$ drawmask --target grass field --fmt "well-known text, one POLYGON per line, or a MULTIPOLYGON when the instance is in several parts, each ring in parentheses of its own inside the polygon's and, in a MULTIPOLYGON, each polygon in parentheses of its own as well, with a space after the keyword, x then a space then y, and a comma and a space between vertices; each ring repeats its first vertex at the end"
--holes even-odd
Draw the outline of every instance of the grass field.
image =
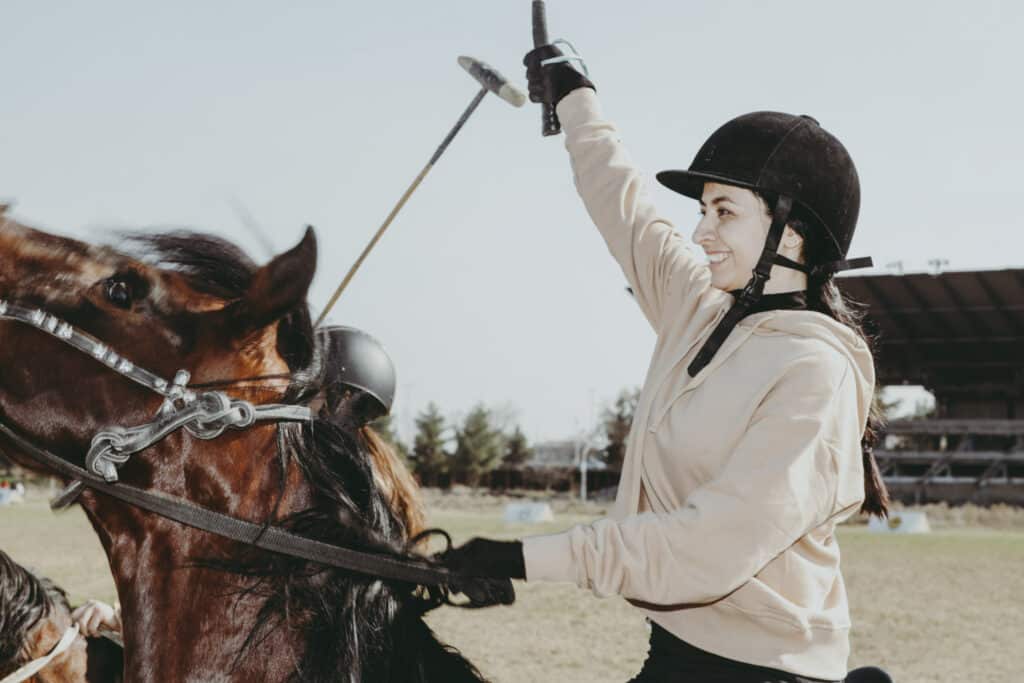
MULTIPOLYGON (((1024 532, 1018 529, 950 528, 919 536, 873 535, 861 527, 845 527, 839 535, 855 624, 851 667, 871 663, 887 667, 898 683, 952 682, 1003 683, 1019 680, 1024 661, 1024 532)), ((620 599, 598 599, 570 585, 518 584, 516 605, 477 611, 439 609, 428 618, 432 626, 497 682, 556 681, 570 683, 626 681, 637 671, 646 653, 647 628, 637 612, 620 599)), ((0 547, 21 563, 34 566, 66 587, 75 603, 90 597, 112 600, 114 592, 102 552, 91 528, 79 510, 53 515, 40 496, 23 505, 0 509, 0 547)), ((474 534, 505 538, 555 531, 593 518, 598 508, 557 507, 556 522, 537 526, 508 526, 501 521, 501 501, 475 498, 468 504, 432 498, 431 523, 451 531, 457 543, 474 534)))

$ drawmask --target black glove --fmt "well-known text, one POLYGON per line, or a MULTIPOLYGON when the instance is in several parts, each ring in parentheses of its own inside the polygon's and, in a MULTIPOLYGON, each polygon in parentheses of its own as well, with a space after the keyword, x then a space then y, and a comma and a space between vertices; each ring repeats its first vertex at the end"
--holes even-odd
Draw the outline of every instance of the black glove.
POLYGON ((594 84, 582 73, 565 62, 541 66, 541 61, 563 55, 562 51, 554 45, 545 45, 528 52, 525 56, 523 62, 526 67, 530 101, 538 103, 547 103, 555 106, 569 93, 582 87, 588 87, 596 91, 594 84))
POLYGON ((525 562, 520 541, 505 542, 475 537, 462 546, 443 552, 438 558, 445 567, 457 575, 450 584, 451 591, 464 593, 474 605, 512 604, 516 598, 510 578, 525 579, 525 562))

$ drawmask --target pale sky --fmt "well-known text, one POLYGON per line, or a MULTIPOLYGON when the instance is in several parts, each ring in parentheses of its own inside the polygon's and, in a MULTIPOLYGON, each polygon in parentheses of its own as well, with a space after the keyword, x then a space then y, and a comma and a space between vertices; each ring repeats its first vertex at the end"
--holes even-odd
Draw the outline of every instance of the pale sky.
MULTIPOLYGON (((530 4, 527 0, 418 2, 116 1, 69 3, 4 0, 0 52, 0 200, 14 201, 20 221, 94 241, 113 229, 191 227, 239 241, 260 261, 267 255, 230 206, 241 201, 281 251, 295 242, 306 223, 316 226, 322 254, 310 301, 318 309, 478 89, 455 61, 463 53, 485 60, 524 88, 521 56, 531 47, 530 4)), ((844 141, 858 165, 863 189, 862 213, 850 257, 872 256, 879 267, 900 260, 908 271, 927 270, 929 258, 948 259, 948 269, 1024 267, 1019 168, 1024 156, 1020 82, 1024 53, 1024 4, 1012 2, 643 1, 549 0, 550 33, 571 39, 586 57, 606 111, 645 172, 686 167, 706 135, 732 116, 763 108, 811 114, 844 141)), ((397 418, 407 438, 414 414, 432 399, 453 419, 481 400, 518 419, 531 440, 566 437, 587 426, 621 388, 641 384, 654 340, 574 191, 562 139, 540 138, 540 112, 534 104, 518 109, 489 96, 411 200, 330 316, 333 321, 365 328, 384 342, 399 368, 397 418)), ((687 238, 698 220, 696 203, 655 186, 654 199, 687 238)))

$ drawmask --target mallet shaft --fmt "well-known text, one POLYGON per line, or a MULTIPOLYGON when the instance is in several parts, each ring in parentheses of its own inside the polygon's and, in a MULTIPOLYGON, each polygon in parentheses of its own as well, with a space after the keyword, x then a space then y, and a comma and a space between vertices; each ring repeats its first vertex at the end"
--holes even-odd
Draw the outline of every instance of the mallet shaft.
POLYGON ((334 292, 320 315, 315 322, 314 327, 321 325, 370 252, 375 246, 407 201, 442 155, 457 134, 481 102, 488 92, 487 88, 481 88, 434 153, 428 162, 402 196, 350 269, 340 284, 334 292))

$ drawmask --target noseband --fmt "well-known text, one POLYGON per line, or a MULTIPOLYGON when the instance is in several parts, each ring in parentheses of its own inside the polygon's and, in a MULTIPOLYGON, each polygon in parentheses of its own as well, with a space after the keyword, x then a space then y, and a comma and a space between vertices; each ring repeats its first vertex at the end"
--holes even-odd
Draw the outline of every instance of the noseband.
POLYGON ((0 300, 0 318, 27 323, 101 362, 114 371, 165 398, 153 421, 132 427, 113 426, 100 431, 92 438, 84 469, 39 446, 0 421, 0 433, 26 454, 72 481, 51 504, 55 509, 70 505, 87 487, 179 523, 260 548, 370 576, 430 586, 447 585, 453 577, 448 570, 425 561, 406 560, 337 546, 297 535, 273 524, 259 524, 223 514, 161 492, 145 490, 118 482, 117 469, 134 454, 151 446, 179 429, 203 440, 215 439, 227 429, 245 429, 259 422, 311 422, 313 413, 308 406, 281 404, 253 404, 216 391, 197 393, 187 388, 190 373, 179 369, 172 383, 130 362, 99 340, 51 314, 0 300))

